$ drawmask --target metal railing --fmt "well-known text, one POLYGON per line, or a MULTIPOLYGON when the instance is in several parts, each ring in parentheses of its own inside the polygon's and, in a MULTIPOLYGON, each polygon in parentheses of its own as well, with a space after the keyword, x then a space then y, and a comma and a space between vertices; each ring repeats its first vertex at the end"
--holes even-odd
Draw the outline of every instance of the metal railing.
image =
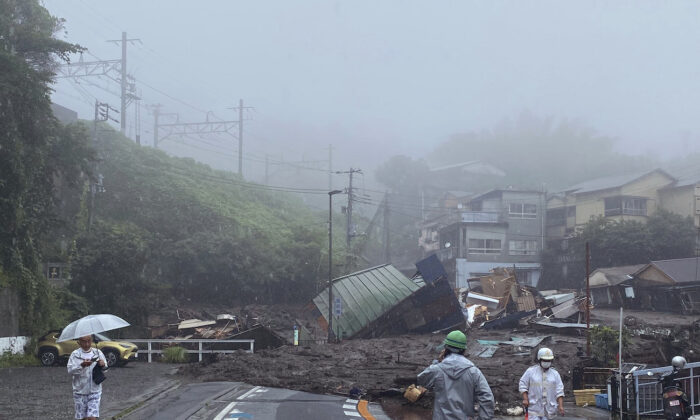
MULTIPOLYGON (((659 374, 668 373, 673 369, 670 365, 665 367, 639 370, 632 373, 634 380, 634 401, 637 420, 643 416, 658 416, 663 414, 662 385, 659 381, 659 374)), ((688 397, 693 414, 700 411, 700 398, 696 397, 696 392, 700 391, 700 362, 688 363, 684 369, 680 371, 677 378, 688 397)))
POLYGON ((188 354, 198 354, 198 359, 201 363, 203 354, 211 354, 215 353, 228 354, 235 353, 241 349, 231 349, 233 342, 238 344, 245 343, 249 344, 249 349, 247 352, 253 353, 255 340, 251 339, 219 340, 213 339, 125 339, 121 340, 136 344, 141 343, 147 343, 146 349, 142 349, 140 345, 138 354, 147 353, 148 357, 148 362, 151 363, 153 354, 163 354, 163 344, 181 344, 196 345, 197 349, 185 348, 191 346, 183 346, 188 354), (227 349, 215 348, 204 348, 204 343, 209 344, 219 344, 216 346, 208 346, 211 347, 221 347, 222 344, 229 348, 227 349), (155 350, 153 344, 159 344, 155 350))

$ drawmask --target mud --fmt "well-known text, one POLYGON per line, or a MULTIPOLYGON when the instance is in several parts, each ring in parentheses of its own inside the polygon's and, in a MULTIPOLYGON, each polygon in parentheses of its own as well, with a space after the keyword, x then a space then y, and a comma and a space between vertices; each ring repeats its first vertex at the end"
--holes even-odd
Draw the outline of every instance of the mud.
MULTIPOLYGON (((352 388, 359 388, 367 399, 401 406, 404 402, 402 394, 404 388, 415 382, 416 376, 436 358, 444 335, 406 335, 397 337, 365 340, 348 340, 338 344, 308 346, 304 347, 284 346, 278 349, 261 351, 254 354, 241 352, 234 355, 220 357, 207 363, 184 366, 178 371, 183 376, 202 381, 236 380, 262 386, 279 387, 317 393, 349 395, 352 388)), ((482 371, 488 380, 499 406, 502 410, 519 405, 518 381, 524 370, 534 362, 534 349, 502 345, 492 358, 469 357, 482 371)), ((577 359, 575 355, 578 346, 584 345, 584 339, 558 335, 552 337, 546 342, 559 356, 555 363, 571 395, 571 370, 577 359)), ((468 354, 475 354, 481 349, 475 339, 509 340, 512 335, 522 336, 524 331, 514 334, 510 331, 498 332, 469 332, 468 354)), ((428 410, 432 404, 432 399, 430 395, 416 403, 428 410)))

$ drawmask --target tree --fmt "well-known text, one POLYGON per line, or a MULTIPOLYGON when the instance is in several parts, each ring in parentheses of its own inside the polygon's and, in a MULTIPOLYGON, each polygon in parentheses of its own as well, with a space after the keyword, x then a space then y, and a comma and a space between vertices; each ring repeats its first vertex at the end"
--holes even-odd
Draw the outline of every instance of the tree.
POLYGON ((573 238, 561 242, 559 246, 552 246, 542 255, 543 277, 540 282, 540 288, 582 288, 585 277, 585 244, 589 242, 591 271, 600 268, 648 263, 653 260, 658 260, 690 257, 694 254, 695 240, 695 230, 692 219, 683 217, 660 208, 654 215, 650 216, 646 224, 640 222, 627 220, 617 221, 600 216, 593 219, 576 232, 573 238), (564 274, 562 270, 563 261, 567 268, 564 274))
POLYGON ((35 0, 0 0, 0 107, 0 214, 0 287, 10 287, 19 293, 23 305, 21 325, 24 330, 36 332, 48 325, 52 314, 52 297, 45 280, 40 272, 39 236, 56 224, 55 211, 55 181, 60 178, 70 185, 78 185, 83 173, 89 170, 89 161, 92 157, 84 135, 72 129, 61 127, 52 114, 50 107, 50 84, 57 61, 66 60, 69 54, 79 51, 81 47, 56 39, 53 35, 62 27, 62 21, 53 17, 35 0))

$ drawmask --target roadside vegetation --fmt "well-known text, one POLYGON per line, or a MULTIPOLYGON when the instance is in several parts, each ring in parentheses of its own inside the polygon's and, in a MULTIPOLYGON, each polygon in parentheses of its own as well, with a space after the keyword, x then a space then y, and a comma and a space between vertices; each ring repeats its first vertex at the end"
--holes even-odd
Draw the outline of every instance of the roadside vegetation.
POLYGON ((189 356, 185 348, 178 346, 167 347, 163 352, 162 357, 163 362, 168 363, 185 363, 189 361, 189 356))
POLYGON ((0 368, 24 367, 29 366, 40 366, 40 362, 35 355, 30 353, 24 354, 14 354, 7 352, 0 355, 0 368))

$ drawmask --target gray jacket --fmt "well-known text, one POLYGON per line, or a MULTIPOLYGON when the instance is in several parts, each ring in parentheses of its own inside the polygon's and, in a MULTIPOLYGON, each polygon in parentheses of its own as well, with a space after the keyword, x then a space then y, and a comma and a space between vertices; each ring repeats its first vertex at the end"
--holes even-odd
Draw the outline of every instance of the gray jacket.
POLYGON ((494 413, 494 398, 491 390, 481 371, 469 360, 461 355, 451 354, 441 362, 435 362, 418 375, 418 384, 427 388, 434 390, 435 396, 433 415, 433 420, 464 420, 470 417, 475 417, 474 403, 478 403, 479 407, 478 418, 484 420, 492 418, 494 413))

